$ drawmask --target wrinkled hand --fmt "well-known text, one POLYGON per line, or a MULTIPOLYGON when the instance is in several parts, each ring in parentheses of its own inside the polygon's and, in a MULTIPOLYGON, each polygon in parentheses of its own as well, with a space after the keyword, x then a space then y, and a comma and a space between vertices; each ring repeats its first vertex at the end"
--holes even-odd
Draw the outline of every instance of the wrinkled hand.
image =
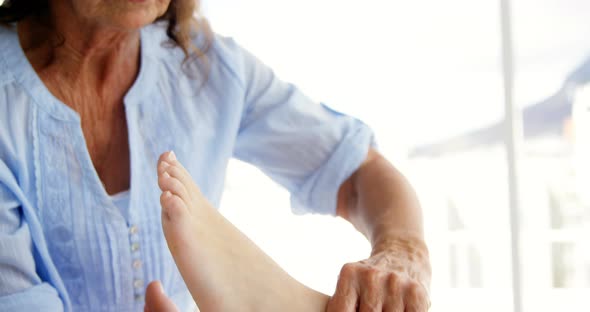
POLYGON ((427 312, 430 306, 429 291, 431 272, 427 248, 421 240, 411 239, 397 239, 380 247, 375 248, 370 258, 356 263, 350 263, 343 266, 339 278, 336 290, 327 307, 328 312, 382 311, 391 312, 427 312))
POLYGON ((156 281, 152 281, 148 286, 146 290, 146 298, 144 308, 144 312, 178 312, 179 310, 169 297, 165 293, 160 282, 156 281))

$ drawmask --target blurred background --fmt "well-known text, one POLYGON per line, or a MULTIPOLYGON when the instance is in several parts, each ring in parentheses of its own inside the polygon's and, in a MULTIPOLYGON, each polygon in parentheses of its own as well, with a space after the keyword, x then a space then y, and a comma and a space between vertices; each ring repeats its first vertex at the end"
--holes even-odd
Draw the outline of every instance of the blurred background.
MULTIPOLYGON (((508 169, 505 139, 501 21, 499 0, 425 0, 403 1, 363 0, 204 0, 204 13, 217 33, 233 37, 267 64, 284 80, 292 82, 313 98, 341 111, 359 118, 371 126, 376 133, 381 152, 406 174, 419 193, 425 216, 425 228, 433 266, 432 311, 513 311, 513 294, 519 295, 523 311, 588 311, 590 291, 590 30, 590 2, 583 0, 520 0, 512 2, 512 32, 514 48, 514 104, 522 110, 523 131, 518 174, 520 203, 516 228, 519 237, 517 267, 512 264, 508 169), (513 289, 514 273, 521 281, 520 290, 513 289)), ((327 294, 333 294, 341 265, 369 257, 370 247, 364 238, 342 219, 316 215, 295 216, 290 212, 288 194, 256 169, 235 160, 230 165, 221 212, 249 236, 293 276, 304 283, 327 294)))

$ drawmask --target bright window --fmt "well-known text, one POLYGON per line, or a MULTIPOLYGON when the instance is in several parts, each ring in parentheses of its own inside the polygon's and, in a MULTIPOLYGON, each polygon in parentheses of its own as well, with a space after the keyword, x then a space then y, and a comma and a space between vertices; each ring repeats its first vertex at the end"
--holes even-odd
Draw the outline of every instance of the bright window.
MULTIPOLYGON (((282 79, 293 82, 314 99, 366 121, 376 132, 382 153, 407 174, 418 192, 425 212, 425 226, 433 264, 433 311, 512 311, 512 282, 507 162, 502 120, 504 112, 499 1, 435 0, 401 1, 297 0, 217 0, 205 2, 205 12, 215 31, 232 37, 274 69, 282 79)), ((523 284, 522 298, 524 311, 581 311, 590 292, 590 128, 590 88, 584 88, 590 80, 590 64, 582 65, 590 57, 589 20, 590 2, 583 0, 519 0, 512 3, 513 31, 515 51, 515 103, 523 109, 524 138, 520 163, 521 205, 519 230, 521 242, 519 273, 523 284)), ((333 291, 341 265, 367 257, 371 246, 343 220, 318 216, 295 217, 289 212, 288 194, 253 168, 240 162, 231 162, 221 211, 255 241, 292 275, 304 283, 330 295, 333 291)))

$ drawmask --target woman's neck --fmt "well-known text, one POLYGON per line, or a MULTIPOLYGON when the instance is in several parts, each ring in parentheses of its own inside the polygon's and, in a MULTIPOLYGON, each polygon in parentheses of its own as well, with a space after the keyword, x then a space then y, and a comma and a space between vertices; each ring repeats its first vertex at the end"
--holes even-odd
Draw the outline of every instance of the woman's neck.
POLYGON ((74 86, 81 83, 99 93, 112 91, 113 85, 120 86, 125 86, 125 91, 129 88, 135 79, 139 68, 139 57, 140 51, 139 30, 119 29, 115 27, 102 24, 98 21, 87 20, 73 13, 66 3, 60 1, 56 1, 55 5, 51 7, 49 16, 42 18, 30 18, 19 23, 18 27, 20 42, 30 62, 38 73, 48 70, 54 75, 59 75, 62 81, 74 86))

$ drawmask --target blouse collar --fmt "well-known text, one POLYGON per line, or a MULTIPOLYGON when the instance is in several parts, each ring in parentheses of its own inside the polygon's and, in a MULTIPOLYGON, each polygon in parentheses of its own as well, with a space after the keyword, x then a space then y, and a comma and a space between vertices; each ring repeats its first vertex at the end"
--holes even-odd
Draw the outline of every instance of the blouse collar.
MULTIPOLYGON (((11 79, 22 86, 23 89, 38 106, 56 118, 65 121, 80 122, 80 117, 78 113, 55 97, 47 88, 34 69, 28 60, 20 44, 18 37, 16 24, 11 27, 0 27, 0 67, 4 67, 8 75, 12 75, 11 79)), ((154 47, 147 33, 146 26, 140 30, 140 61, 139 72, 133 84, 124 97, 123 101, 125 106, 136 105, 142 101, 140 100, 148 94, 144 91, 153 89, 155 74, 154 62, 151 54, 154 47)))

